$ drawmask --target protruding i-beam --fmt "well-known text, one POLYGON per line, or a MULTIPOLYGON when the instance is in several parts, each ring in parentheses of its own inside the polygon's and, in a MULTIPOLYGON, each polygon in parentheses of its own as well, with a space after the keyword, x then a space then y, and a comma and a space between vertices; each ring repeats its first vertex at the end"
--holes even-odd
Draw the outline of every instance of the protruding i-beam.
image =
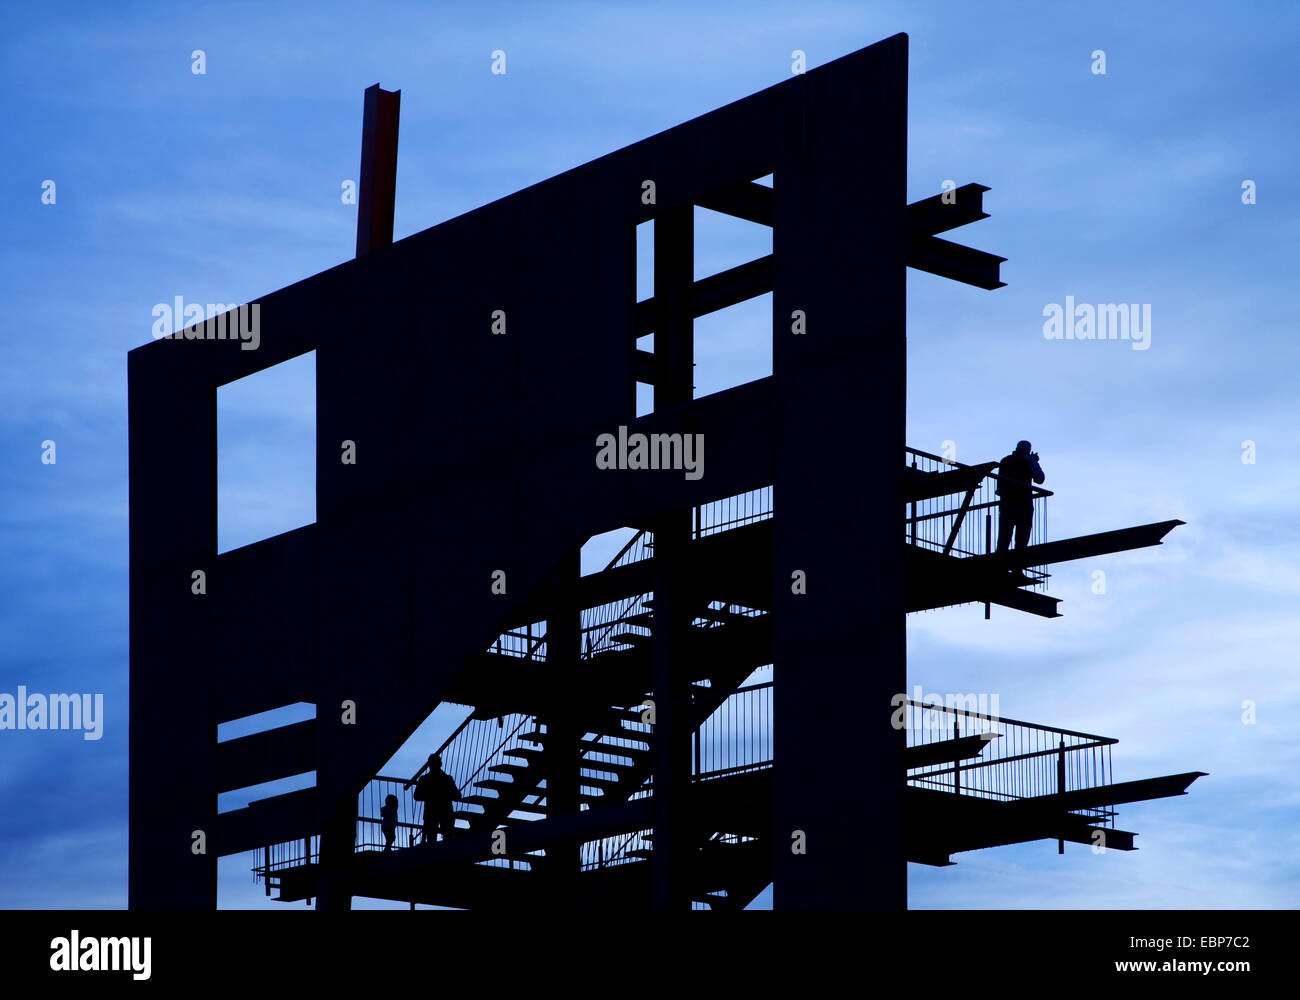
POLYGON ((969 561, 973 566, 993 563, 1004 568, 1022 568, 1045 565, 1160 544, 1169 531, 1185 522, 1175 519, 1166 521, 1038 544, 992 554, 972 557, 969 561))
POLYGON ((377 247, 391 245, 393 237, 400 101, 400 91, 384 91, 377 83, 365 90, 362 148, 358 197, 358 219, 356 252, 357 258, 377 247))

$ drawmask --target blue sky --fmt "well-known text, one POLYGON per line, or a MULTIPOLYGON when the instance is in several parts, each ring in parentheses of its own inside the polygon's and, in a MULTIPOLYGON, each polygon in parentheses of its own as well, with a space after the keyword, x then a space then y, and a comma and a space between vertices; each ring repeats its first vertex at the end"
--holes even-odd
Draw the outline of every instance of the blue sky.
MULTIPOLYGON (((1300 903, 1299 544, 1292 509, 1299 490, 1293 283, 1300 215, 1293 173, 1300 129, 1294 62, 1300 11, 1282 4, 803 3, 795 4, 367 4, 121 4, 7 5, 0 51, 0 104, 12 139, 0 164, 0 308, 0 691, 103 692, 104 739, 86 742, 77 732, 0 732, 0 907, 118 907, 126 904, 127 658, 126 351, 148 341, 156 302, 247 302, 352 256, 356 210, 340 201, 341 183, 357 178, 362 90, 374 82, 403 90, 395 234, 398 239, 788 77, 795 48, 814 67, 902 30, 910 34, 909 200, 936 194, 944 180, 985 183, 988 218, 954 238, 1008 258, 995 293, 909 271, 909 443, 932 452, 953 441, 960 462, 996 461, 1024 436, 1034 441, 1053 491, 1048 529, 1057 538, 1177 517, 1187 521, 1162 547, 1058 566, 1051 587, 1065 617, 1050 621, 999 609, 958 608, 909 618, 909 682, 934 692, 997 692, 1005 716, 1117 737, 1116 779, 1203 770, 1189 797, 1121 807, 1119 826, 1142 834, 1132 855, 1035 845, 957 856, 954 869, 910 868, 913 907, 1280 908, 1300 903), (1045 340, 1043 308, 1072 296, 1079 302, 1151 304, 1151 343, 1045 340), (494 49, 506 51, 506 75, 489 72, 494 49), (1105 595, 1090 592, 1095 569, 1108 574, 1105 595), (192 50, 205 51, 206 74, 191 73, 192 50), (56 441, 57 463, 41 463, 43 441, 56 441), (1257 184, 1257 204, 1241 203, 1246 179, 1257 184), (41 203, 45 179, 55 181, 55 204, 41 203), (1096 49, 1105 51, 1106 74, 1092 73, 1096 49), (1243 702, 1255 703, 1256 723, 1243 724, 1243 702)), ((267 505, 243 505, 232 536, 303 521, 302 464, 261 461, 247 408, 232 386, 222 445, 259 468, 267 505)), ((771 358, 763 305, 700 330, 701 391, 753 378, 771 358)), ((311 440, 310 371, 297 371, 273 399, 273 437, 311 440)), ((752 235, 721 228, 701 235, 702 266, 746 260, 752 235)), ((263 905, 242 856, 222 864, 222 905, 263 905)))

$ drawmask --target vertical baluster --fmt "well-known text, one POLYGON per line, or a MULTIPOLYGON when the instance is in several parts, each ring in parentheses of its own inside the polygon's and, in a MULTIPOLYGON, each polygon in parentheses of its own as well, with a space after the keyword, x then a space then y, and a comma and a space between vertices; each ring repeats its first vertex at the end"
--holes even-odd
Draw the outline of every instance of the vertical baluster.
MULTIPOLYGON (((1060 812, 1064 809, 1064 796, 1066 785, 1065 740, 1063 736, 1059 739, 1059 746, 1057 766, 1057 793, 1060 798, 1060 812)), ((1064 854, 1064 839, 1058 839, 1058 854, 1064 854)))

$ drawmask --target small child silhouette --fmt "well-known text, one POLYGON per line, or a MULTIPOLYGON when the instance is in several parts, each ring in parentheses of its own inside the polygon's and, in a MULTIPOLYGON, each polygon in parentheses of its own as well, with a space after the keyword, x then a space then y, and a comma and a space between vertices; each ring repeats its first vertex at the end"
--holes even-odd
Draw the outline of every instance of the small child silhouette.
POLYGON ((398 806, 398 798, 393 794, 388 794, 381 810, 382 828, 386 842, 385 851, 392 851, 396 833, 396 829, 398 806))

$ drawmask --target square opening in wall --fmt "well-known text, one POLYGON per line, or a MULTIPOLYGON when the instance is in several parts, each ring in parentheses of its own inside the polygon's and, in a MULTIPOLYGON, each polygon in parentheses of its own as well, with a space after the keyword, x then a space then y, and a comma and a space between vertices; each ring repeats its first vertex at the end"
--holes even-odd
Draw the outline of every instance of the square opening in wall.
POLYGON ((217 520, 218 554, 316 522, 316 353, 312 351, 217 388, 217 520))

